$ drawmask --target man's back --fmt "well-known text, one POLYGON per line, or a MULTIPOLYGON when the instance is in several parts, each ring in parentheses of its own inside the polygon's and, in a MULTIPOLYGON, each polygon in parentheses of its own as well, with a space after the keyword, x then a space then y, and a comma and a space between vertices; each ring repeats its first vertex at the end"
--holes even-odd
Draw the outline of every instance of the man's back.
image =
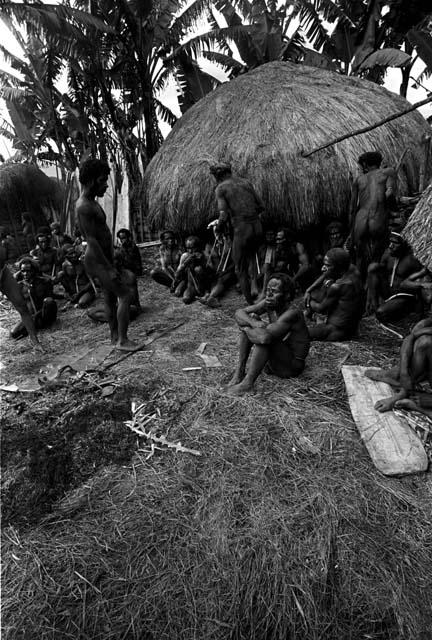
POLYGON ((253 221, 257 219, 263 207, 261 200, 257 195, 251 183, 246 179, 239 177, 230 177, 217 185, 216 190, 216 197, 224 198, 228 205, 233 223, 245 221, 253 221))

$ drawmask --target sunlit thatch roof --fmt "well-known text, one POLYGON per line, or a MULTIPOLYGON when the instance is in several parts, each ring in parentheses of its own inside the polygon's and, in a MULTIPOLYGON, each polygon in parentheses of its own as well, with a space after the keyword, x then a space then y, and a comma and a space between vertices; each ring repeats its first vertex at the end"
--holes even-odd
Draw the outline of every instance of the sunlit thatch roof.
POLYGON ((407 224, 402 233, 411 246, 416 257, 422 264, 432 271, 432 184, 430 184, 423 193, 421 198, 410 217, 407 224))
POLYGON ((356 136, 304 159, 300 154, 336 137, 374 123, 409 106, 404 99, 371 82, 303 65, 275 62, 260 67, 220 87, 187 111, 177 123, 148 167, 145 178, 149 221, 157 229, 168 226, 184 231, 195 229, 216 215, 213 194, 215 185, 208 172, 209 164, 215 161, 230 161, 235 173, 250 178, 265 201, 267 218, 300 228, 328 217, 342 216, 346 213, 350 187, 350 177, 357 172, 357 156, 368 150, 381 150, 386 164, 396 165, 403 152, 407 148, 399 173, 401 194, 410 194, 418 188, 419 165, 422 161, 421 136, 431 129, 418 112, 413 112, 365 134, 356 136))

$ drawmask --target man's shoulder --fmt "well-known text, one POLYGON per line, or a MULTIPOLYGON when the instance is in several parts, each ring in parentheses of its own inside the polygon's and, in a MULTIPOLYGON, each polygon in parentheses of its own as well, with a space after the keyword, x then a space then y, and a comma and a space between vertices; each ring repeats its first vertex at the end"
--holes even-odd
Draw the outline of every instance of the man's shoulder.
POLYGON ((75 207, 77 214, 84 215, 90 215, 93 213, 97 213, 99 209, 99 205, 95 201, 81 195, 76 202, 75 207))

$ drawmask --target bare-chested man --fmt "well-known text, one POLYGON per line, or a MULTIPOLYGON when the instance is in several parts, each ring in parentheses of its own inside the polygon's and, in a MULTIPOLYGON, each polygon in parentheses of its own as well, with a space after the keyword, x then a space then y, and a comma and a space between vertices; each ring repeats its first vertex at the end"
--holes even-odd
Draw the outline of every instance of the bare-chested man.
POLYGON ((242 292, 248 304, 252 304, 251 285, 249 274, 249 267, 255 270, 255 256, 261 241, 262 227, 259 215, 264 209, 263 202, 256 192, 252 184, 246 179, 232 176, 230 164, 219 164, 211 167, 210 171, 218 183, 215 192, 219 214, 219 224, 223 229, 228 222, 233 232, 232 255, 236 273, 242 292))
POLYGON ((79 227, 87 242, 84 264, 88 275, 93 278, 97 278, 103 290, 106 313, 108 318, 112 343, 122 350, 132 350, 136 348, 136 343, 128 339, 127 333, 129 322, 129 307, 133 291, 133 274, 126 270, 117 271, 114 266, 114 251, 112 235, 106 223, 106 216, 101 206, 96 202, 96 198, 103 196, 107 188, 107 181, 110 170, 106 163, 98 159, 91 159, 81 163, 79 177, 82 189, 81 194, 76 204, 76 210, 79 227))
POLYGON ((415 311, 418 300, 417 294, 418 286, 414 281, 410 281, 409 277, 422 269, 421 265, 412 253, 411 249, 399 233, 391 231, 388 249, 384 252, 380 263, 372 263, 368 268, 367 291, 367 300, 366 311, 370 314, 375 313, 378 320, 384 324, 394 321, 398 321, 411 312, 415 311))
POLYGON ((370 369, 365 372, 366 376, 374 380, 385 382, 399 390, 390 397, 379 400, 375 405, 375 409, 381 412, 389 411, 395 407, 420 411, 432 417, 432 394, 416 391, 415 387, 418 383, 427 381, 432 389, 432 279, 430 273, 422 282, 422 295, 425 309, 428 309, 426 317, 416 324, 408 335, 403 341, 400 350, 399 364, 389 370, 370 369))
POLYGON ((36 331, 33 319, 19 285, 6 264, 7 258, 7 252, 4 246, 0 246, 0 292, 6 296, 20 315, 22 323, 26 330, 32 344, 39 350, 43 350, 36 333, 36 331))
POLYGON ((395 206, 397 191, 397 177, 394 169, 389 167, 381 168, 382 156, 378 151, 364 153, 357 159, 363 173, 353 183, 350 208, 350 220, 351 236, 356 256, 356 263, 363 277, 366 277, 367 267, 371 262, 379 259, 385 247, 388 237, 389 207, 395 206))
POLYGON ((297 377, 303 372, 310 345, 310 340, 307 328, 301 311, 288 307, 294 295, 294 286, 291 279, 285 274, 275 273, 268 283, 265 298, 256 304, 237 311, 235 317, 241 331, 238 363, 233 377, 226 389, 230 395, 240 395, 252 391, 254 384, 262 370, 282 378, 297 377), (253 348, 247 373, 246 364, 253 348), (267 315, 268 321, 264 320, 267 315))
POLYGON ((363 309, 363 294, 361 282, 356 273, 351 267, 349 253, 343 249, 335 247, 326 253, 322 269, 325 279, 329 281, 329 285, 325 289, 325 294, 320 301, 314 300, 310 294, 305 301, 310 311, 326 315, 326 322, 309 327, 309 333, 312 340, 325 341, 339 341, 348 340, 356 336, 363 309))

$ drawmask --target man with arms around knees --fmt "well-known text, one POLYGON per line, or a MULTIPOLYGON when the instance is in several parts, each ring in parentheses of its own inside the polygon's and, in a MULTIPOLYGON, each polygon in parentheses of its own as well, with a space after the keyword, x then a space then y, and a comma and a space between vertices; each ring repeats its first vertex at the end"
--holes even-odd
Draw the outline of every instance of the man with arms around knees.
POLYGON ((132 350, 136 348, 136 343, 128 339, 127 333, 129 324, 129 305, 133 295, 132 274, 126 270, 122 272, 117 271, 114 266, 114 250, 112 236, 106 222, 106 216, 101 206, 96 202, 96 198, 103 196, 108 186, 107 181, 110 170, 108 164, 98 159, 89 159, 81 164, 79 175, 82 191, 76 205, 76 210, 79 227, 87 242, 84 264, 88 275, 92 278, 97 278, 103 290, 105 307, 110 328, 111 343, 121 350, 132 350))
POLYGON ((227 387, 227 392, 231 395, 240 395, 252 391, 254 384, 262 370, 282 378, 297 377, 302 373, 309 350, 310 340, 302 312, 289 307, 294 295, 294 287, 290 278, 285 274, 275 273, 268 282, 265 298, 259 302, 236 312, 235 317, 241 331, 238 363, 233 377, 227 387), (246 373, 246 366, 249 358, 249 366, 246 373))
POLYGON ((326 289, 324 298, 319 302, 309 298, 307 303, 310 311, 326 315, 326 322, 308 328, 312 340, 327 341, 339 341, 348 340, 356 335, 363 310, 363 292, 361 283, 355 272, 351 267, 349 254, 343 248, 333 248, 326 253, 322 270, 326 277, 331 282, 326 289))

